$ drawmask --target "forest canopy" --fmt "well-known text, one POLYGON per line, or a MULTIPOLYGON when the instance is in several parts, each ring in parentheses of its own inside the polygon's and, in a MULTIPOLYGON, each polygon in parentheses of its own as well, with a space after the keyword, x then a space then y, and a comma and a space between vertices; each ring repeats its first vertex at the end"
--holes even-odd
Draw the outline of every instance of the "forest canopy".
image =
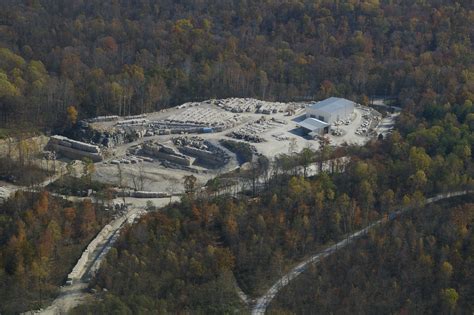
POLYGON ((474 235, 472 226, 474 222, 474 204, 469 203, 459 206, 446 203, 441 206, 437 205, 415 211, 400 221, 394 221, 387 227, 371 234, 365 239, 359 241, 350 248, 330 257, 319 265, 314 267, 281 292, 269 311, 270 314, 301 313, 321 314, 336 313, 405 313, 412 314, 429 313, 462 314, 472 313, 474 309, 474 277, 472 271, 474 248, 474 235))
POLYGON ((110 215, 105 212, 102 206, 92 203, 90 199, 85 199, 81 202, 73 203, 51 196, 46 190, 39 193, 28 193, 19 191, 0 207, 0 313, 15 314, 43 307, 57 295, 59 286, 63 284, 68 274, 77 261, 85 247, 96 234, 110 219, 110 215))
POLYGON ((370 95, 390 95, 398 97, 402 105, 428 111, 433 116, 447 103, 461 103, 473 97, 472 39, 474 18, 472 1, 328 1, 324 0, 256 1, 232 0, 216 1, 187 0, 181 1, 88 1, 68 0, 62 1, 1 1, 0 6, 0 101, 0 122, 33 121, 44 127, 64 123, 68 106, 76 106, 80 117, 108 114, 132 114, 150 111, 192 100, 236 96, 280 100, 303 100, 333 96, 345 96, 365 103, 370 95))
MULTIPOLYGON (((271 100, 308 100, 340 95, 366 105, 369 96, 393 96, 403 109, 392 134, 361 147, 350 146, 282 155, 272 162, 272 176, 246 194, 214 198, 212 190, 199 195, 188 189, 181 202, 144 216, 138 223, 126 228, 109 254, 91 287, 99 292, 100 301, 77 308, 76 313, 230 313, 244 310, 235 289, 236 285, 252 297, 262 294, 274 280, 300 260, 403 206, 419 207, 428 196, 447 191, 472 188, 474 130, 473 1, 359 0, 338 1, 322 0, 221 0, 160 0, 156 1, 96 0, 6 0, 0 2, 0 126, 20 130, 25 126, 50 130, 72 125, 86 117, 109 114, 124 115, 148 112, 192 100, 227 97, 254 97, 271 100), (343 174, 330 170, 308 179, 300 169, 342 155, 350 158, 343 174)), ((74 258, 101 225, 100 214, 88 201, 71 207, 42 192, 28 204, 21 195, 0 208, 0 286, 5 312, 21 311, 43 299, 42 291, 51 298, 61 280, 49 272, 59 265, 64 269, 72 264, 59 258, 73 246, 74 258), (17 298, 22 290, 30 293, 18 303, 17 298)), ((409 221, 391 223, 386 236, 363 240, 361 256, 343 257, 343 262, 358 264, 372 254, 381 269, 394 259, 431 285, 422 297, 426 298, 416 311, 429 312, 437 307, 453 310, 452 305, 471 311, 472 301, 465 299, 473 289, 461 281, 470 279, 469 256, 472 251, 472 227, 458 225, 457 218, 442 214, 428 218, 421 229, 409 221), (451 277, 432 276, 440 270, 447 276, 454 267, 451 277), (389 256, 385 247, 402 256, 389 256), (455 240, 452 235, 467 237, 455 240)), ((388 285, 397 301, 389 305, 394 313, 413 309, 396 277, 382 272, 376 276, 379 285, 366 292, 377 294, 388 285)), ((338 287, 318 295, 327 311, 338 287)), ((251 148, 229 145, 243 159, 252 159, 251 148)), ((461 206, 453 212, 470 215, 473 206, 461 206)), ((341 275, 336 267, 322 266, 333 276, 341 275)), ((277 308, 294 307, 284 300, 277 308)), ((369 286, 360 268, 359 279, 369 286)), ((352 300, 341 301, 342 309, 352 300)), ((264 176, 265 172, 254 172, 253 176, 264 176)))

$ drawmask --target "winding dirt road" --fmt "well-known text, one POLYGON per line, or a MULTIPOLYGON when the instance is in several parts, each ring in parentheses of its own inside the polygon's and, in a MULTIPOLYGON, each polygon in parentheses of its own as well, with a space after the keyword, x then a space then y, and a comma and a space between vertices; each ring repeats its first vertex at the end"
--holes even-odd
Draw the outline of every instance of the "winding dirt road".
MULTIPOLYGON (((282 277, 261 297, 257 299, 257 300, 251 311, 251 315, 264 315, 268 306, 280 290, 306 270, 310 264, 321 262, 321 259, 330 255, 352 243, 360 237, 366 234, 369 230, 386 222, 386 219, 381 219, 374 222, 367 227, 350 235, 350 236, 334 245, 329 247, 322 251, 303 261, 282 277)), ((449 193, 439 194, 425 200, 424 205, 436 202, 442 200, 465 195, 473 193, 474 191, 470 190, 466 190, 462 191, 458 191, 449 193)), ((393 213, 391 219, 393 219, 399 216, 403 213, 411 209, 412 208, 405 208, 407 209, 400 210, 393 213)))
MULTIPOLYGON (((135 220, 146 213, 145 206, 140 204, 144 201, 137 198, 137 204, 121 216, 115 219, 104 227, 98 234, 89 244, 76 264, 68 277, 72 284, 62 286, 58 297, 54 300, 50 306, 43 310, 27 312, 23 314, 43 314, 47 315, 66 314, 68 311, 92 298, 91 294, 87 292, 87 288, 90 281, 95 275, 99 269, 104 258, 120 235, 120 231, 128 224, 132 224, 135 220)), ((152 199, 155 206, 162 207, 170 202, 170 198, 156 198, 152 199)), ((130 202, 132 198, 127 198, 130 202)))

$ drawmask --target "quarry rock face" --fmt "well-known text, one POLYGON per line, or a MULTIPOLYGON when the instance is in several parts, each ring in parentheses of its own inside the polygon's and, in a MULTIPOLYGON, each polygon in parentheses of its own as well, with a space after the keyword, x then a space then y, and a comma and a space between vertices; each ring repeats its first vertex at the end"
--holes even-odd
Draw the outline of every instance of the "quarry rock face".
POLYGON ((68 133, 70 137, 82 142, 86 142, 93 143, 97 145, 101 145, 105 147, 114 147, 122 144, 127 143, 126 134, 118 131, 113 130, 107 131, 103 131, 92 128, 90 124, 84 121, 82 121, 77 124, 77 126, 68 133))

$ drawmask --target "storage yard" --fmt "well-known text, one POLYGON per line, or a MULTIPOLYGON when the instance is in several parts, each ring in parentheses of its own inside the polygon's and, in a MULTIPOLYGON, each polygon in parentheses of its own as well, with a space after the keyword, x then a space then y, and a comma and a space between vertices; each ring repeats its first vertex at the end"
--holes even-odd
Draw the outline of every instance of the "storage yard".
POLYGON ((66 138, 66 137, 56 135, 51 137, 47 146, 46 149, 57 152, 68 158, 73 159, 81 159, 88 158, 95 162, 102 161, 102 157, 101 152, 99 146, 78 141, 66 138))
POLYGON ((383 117, 373 109, 358 105, 351 108, 351 114, 332 123, 330 132, 324 134, 306 133, 299 123, 307 118, 306 110, 311 103, 291 103, 269 102, 252 99, 229 98, 221 100, 210 100, 202 102, 193 102, 157 112, 129 117, 103 116, 80 122, 76 140, 58 136, 51 137, 48 148, 67 158, 80 159, 87 157, 96 162, 94 179, 119 186, 120 183, 132 189, 166 193, 179 193, 183 191, 183 177, 193 174, 200 185, 219 174, 233 170, 240 166, 236 155, 219 144, 219 140, 224 139, 246 142, 253 145, 258 153, 266 156, 271 159, 280 153, 288 153, 290 149, 299 151, 305 147, 319 148, 319 138, 324 137, 331 145, 362 144, 377 135, 376 128, 383 117), (141 187, 137 187, 137 178, 140 178, 141 187))

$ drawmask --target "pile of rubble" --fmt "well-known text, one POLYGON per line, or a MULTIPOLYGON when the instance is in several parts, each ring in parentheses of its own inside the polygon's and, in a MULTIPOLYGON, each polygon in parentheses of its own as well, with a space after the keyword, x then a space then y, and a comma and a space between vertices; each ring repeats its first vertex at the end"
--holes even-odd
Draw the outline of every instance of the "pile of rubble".
MULTIPOLYGON (((128 154, 127 156, 119 160, 120 159, 114 159, 109 162, 109 163, 114 165, 123 164, 136 164, 144 162, 154 162, 153 158, 141 156, 136 156, 128 154)), ((108 162, 104 161, 104 164, 108 164, 108 162)))
POLYGON ((204 139, 200 137, 196 136, 186 137, 188 136, 182 136, 178 137, 172 138, 172 142, 177 146, 191 146, 199 149, 206 150, 207 150, 208 147, 204 144, 204 139))
POLYGON ((381 114, 376 111, 370 108, 366 107, 361 107, 361 110, 365 112, 362 116, 363 119, 361 125, 356 129, 355 134, 363 136, 366 136, 373 132, 375 128, 379 123, 381 119, 381 114))
POLYGON ((257 113, 267 114, 267 115, 271 114, 275 114, 279 112, 286 112, 287 110, 286 111, 287 104, 281 103, 276 103, 262 102, 260 106, 258 108, 256 112, 257 113))
POLYGON ((118 126, 141 126, 146 125, 150 122, 146 119, 142 118, 133 118, 135 119, 130 119, 119 121, 115 124, 118 126))
POLYGON ((211 127, 225 129, 230 128, 236 125, 240 120, 240 116, 238 115, 232 114, 211 108, 193 107, 187 109, 183 112, 172 115, 165 119, 165 123, 178 124, 186 124, 203 127, 211 127))
POLYGON ((185 155, 178 152, 173 148, 159 143, 155 141, 145 141, 141 147, 140 153, 146 155, 162 160, 168 161, 176 164, 185 166, 189 166, 193 163, 193 159, 185 155))
POLYGON ((283 121, 274 119, 266 120, 265 117, 260 118, 260 119, 245 125, 241 128, 226 135, 232 138, 244 140, 250 142, 258 143, 265 142, 265 139, 260 136, 259 135, 272 129, 282 124, 286 124, 283 121))
POLYGON ((149 127, 146 132, 145 136, 162 135, 176 134, 191 133, 199 133, 203 132, 203 126, 194 124, 177 123, 173 123, 165 121, 155 121, 150 123, 149 127))
POLYGON ((260 105, 261 102, 257 100, 249 98, 230 98, 228 99, 214 100, 213 103, 227 111, 235 113, 245 113, 243 112, 255 113, 260 105))
POLYGON ((331 134, 334 136, 341 137, 345 135, 347 133, 343 130, 338 128, 334 129, 331 129, 331 134))
MULTIPOLYGON (((210 108, 204 108, 192 107, 187 109, 183 112, 174 114, 162 120, 152 121, 146 123, 146 129, 144 136, 148 137, 156 135, 182 134, 195 133, 200 133, 219 132, 226 129, 231 128, 240 122, 241 118, 239 115, 231 114, 218 110, 210 108)), ((180 106, 189 106, 185 104, 180 106)))
POLYGON ((292 111, 295 111, 296 108, 300 108, 301 104, 292 102, 292 103, 271 102, 263 101, 251 98, 229 98, 227 99, 212 100, 211 103, 216 105, 222 108, 227 111, 235 113, 259 113, 268 115, 272 114, 281 113, 292 111))
POLYGON ((181 153, 194 157, 196 159, 196 163, 204 166, 208 168, 218 168, 223 166, 229 162, 230 157, 225 151, 209 142, 199 137, 196 136, 192 137, 178 137, 171 139, 181 153))

